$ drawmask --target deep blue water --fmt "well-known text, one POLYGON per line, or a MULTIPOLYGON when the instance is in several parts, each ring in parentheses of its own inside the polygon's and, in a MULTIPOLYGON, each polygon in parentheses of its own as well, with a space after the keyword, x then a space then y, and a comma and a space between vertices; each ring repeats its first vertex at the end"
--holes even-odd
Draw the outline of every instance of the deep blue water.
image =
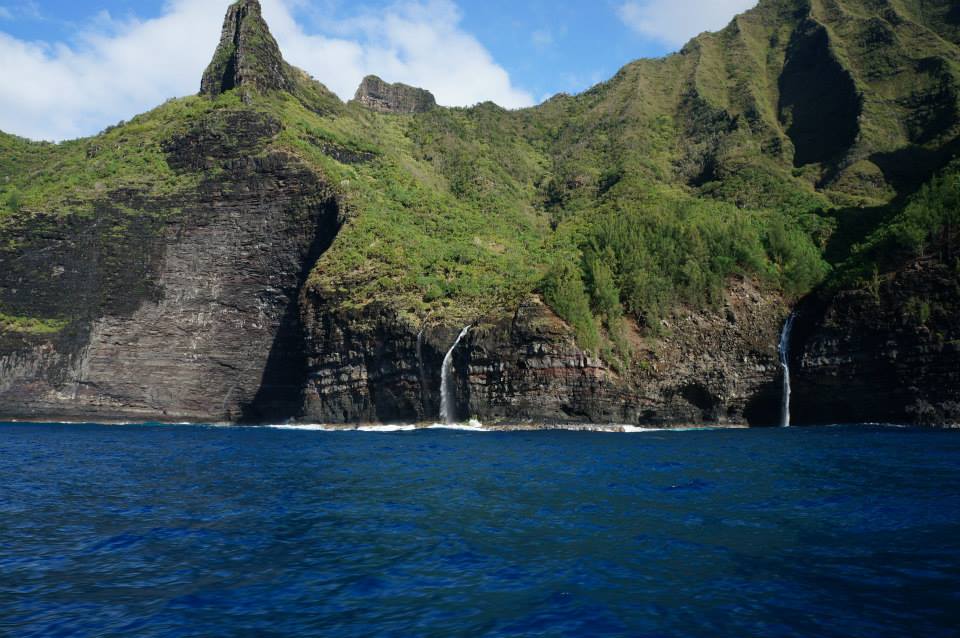
POLYGON ((0 425, 0 636, 599 636, 957 636, 960 619, 960 432, 865 428, 669 432, 625 435, 558 432, 485 434, 439 431, 382 434, 184 427, 0 425))

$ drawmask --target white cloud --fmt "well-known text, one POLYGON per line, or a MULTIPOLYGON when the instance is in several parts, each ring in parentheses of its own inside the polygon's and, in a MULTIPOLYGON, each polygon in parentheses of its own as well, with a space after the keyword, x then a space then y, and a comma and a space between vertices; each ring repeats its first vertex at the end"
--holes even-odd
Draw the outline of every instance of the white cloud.
MULTIPOLYGON (((197 92, 201 75, 215 48, 228 0, 168 0, 163 16, 148 20, 116 20, 104 12, 71 42, 26 42, 0 32, 0 84, 9 88, 0 94, 0 130, 36 139, 61 140, 89 134, 155 106, 168 98, 197 92)), ((400 81, 430 89, 444 105, 467 105, 489 99, 509 108, 533 103, 532 95, 513 86, 508 74, 475 38, 460 28, 460 13, 451 0, 408 0, 389 6, 386 10, 325 25, 325 30, 336 36, 308 34, 291 13, 303 0, 262 0, 264 15, 289 62, 306 70, 343 98, 350 99, 363 76, 374 72, 389 81, 400 81)))
POLYGON ((714 31, 725 27, 735 15, 757 5, 757 0, 631 0, 618 6, 618 15, 626 25, 641 35, 655 39, 672 46, 681 46, 691 38, 705 31, 714 31))
POLYGON ((364 75, 375 74, 390 82, 401 82, 425 88, 433 92, 441 105, 469 105, 489 99, 509 109, 533 104, 532 95, 514 86, 507 72, 495 62, 489 52, 472 36, 458 27, 462 16, 451 0, 422 0, 396 3, 383 12, 362 15, 330 26, 338 37, 311 35, 304 31, 281 2, 264 2, 264 13, 288 61, 307 70, 343 98, 350 98, 364 75))
POLYGON ((5 20, 18 20, 22 19, 35 20, 39 20, 43 19, 39 6, 35 0, 27 0, 19 2, 12 6, 6 5, 0 5, 0 19, 5 20))

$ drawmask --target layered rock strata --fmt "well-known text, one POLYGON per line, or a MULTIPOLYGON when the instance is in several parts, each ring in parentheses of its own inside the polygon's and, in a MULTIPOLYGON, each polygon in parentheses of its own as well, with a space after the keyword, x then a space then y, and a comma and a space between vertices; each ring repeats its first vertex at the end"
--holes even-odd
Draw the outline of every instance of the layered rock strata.
POLYGON ((336 199, 324 183, 290 156, 261 150, 278 130, 278 123, 246 112, 231 118, 232 132, 246 144, 243 152, 218 144, 204 125, 168 142, 168 162, 181 170, 212 163, 218 170, 216 179, 205 179, 195 191, 176 196, 143 198, 135 193, 109 193, 93 216, 61 223, 55 213, 38 217, 49 230, 25 229, 22 239, 30 245, 0 258, 0 301, 25 316, 71 316, 70 325, 53 338, 5 335, 0 363, 0 411, 5 417, 49 419, 244 421, 293 415, 299 408, 304 366, 301 330, 296 301, 310 267, 335 237, 341 220, 336 199), (104 231, 122 223, 115 245, 104 231))
MULTIPOLYGON (((658 425, 702 423, 776 425, 779 406, 780 370, 777 361, 777 334, 787 310, 781 299, 760 292, 747 281, 733 282, 727 307, 712 312, 680 313, 663 326, 663 336, 649 340, 635 337, 640 363, 632 370, 621 371, 577 346, 572 330, 537 297, 530 297, 514 313, 479 318, 454 353, 455 390, 458 419, 477 418, 484 422, 595 423, 658 425)), ((304 395, 303 420, 326 423, 375 422, 415 422, 439 418, 441 361, 463 326, 421 326, 404 320, 385 306, 374 304, 359 310, 330 311, 337 301, 314 292, 305 295, 305 325, 307 337, 309 378, 304 395)))
POLYGON ((793 419, 800 425, 871 422, 960 426, 960 276, 956 268, 933 261, 919 261, 864 288, 844 290, 826 300, 814 298, 802 306, 793 346, 793 419))

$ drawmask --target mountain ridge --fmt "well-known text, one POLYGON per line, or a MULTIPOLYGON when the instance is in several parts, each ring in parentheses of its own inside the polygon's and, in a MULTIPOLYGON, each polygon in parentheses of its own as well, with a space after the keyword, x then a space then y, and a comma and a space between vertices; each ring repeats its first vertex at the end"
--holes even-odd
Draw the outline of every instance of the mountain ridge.
MULTIPOLYGON (((283 59, 255 0, 240 0, 227 10, 220 42, 195 96, 175 100, 93 137, 49 146, 0 135, 0 331, 0 410, 22 417, 85 415, 255 421, 294 418, 326 422, 429 420, 439 405, 439 365, 462 326, 475 326, 454 356, 459 415, 484 418, 665 424, 688 422, 772 424, 778 411, 777 333, 798 301, 815 358, 796 348, 810 375, 837 373, 816 363, 844 339, 812 337, 830 304, 804 301, 871 283, 879 271, 894 278, 929 236, 954 236, 947 213, 921 216, 913 192, 940 170, 950 173, 959 133, 957 28, 946 0, 764 0, 717 33, 700 35, 671 57, 628 63, 615 77, 577 96, 560 96, 529 110, 507 111, 487 102, 467 109, 436 107, 427 91, 397 84, 388 114, 340 98, 283 59), (877 257, 883 241, 895 246, 893 262, 877 257), (190 372, 177 381, 177 360, 190 372)), ((941 389, 952 358, 950 323, 936 329, 880 326, 879 336, 911 334, 916 374, 937 352, 929 381, 941 389)), ((928 303, 916 295, 880 285, 872 288, 893 307, 928 303)), ((911 394, 947 420, 952 394, 911 394)), ((945 295, 919 317, 948 317, 954 297, 945 295)), ((949 271, 950 250, 938 258, 949 271)))

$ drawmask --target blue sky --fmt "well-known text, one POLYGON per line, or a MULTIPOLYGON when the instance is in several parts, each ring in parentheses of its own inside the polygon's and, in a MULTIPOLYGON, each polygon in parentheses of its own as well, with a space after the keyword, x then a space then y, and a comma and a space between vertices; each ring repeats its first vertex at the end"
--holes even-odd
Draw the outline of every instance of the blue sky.
MULTIPOLYGON (((442 105, 467 105, 488 99, 510 108, 532 105, 557 92, 578 92, 610 77, 629 60, 668 54, 699 31, 719 28, 756 0, 572 0, 567 2, 490 0, 262 0, 264 13, 288 60, 302 67, 347 100, 363 75, 374 72, 390 81, 403 81, 433 90, 442 105)), ((92 134, 172 97, 196 92, 201 74, 215 47, 222 15, 231 0, 0 0, 0 80, 7 89, 0 97, 0 130, 34 138, 57 140, 92 134)))

